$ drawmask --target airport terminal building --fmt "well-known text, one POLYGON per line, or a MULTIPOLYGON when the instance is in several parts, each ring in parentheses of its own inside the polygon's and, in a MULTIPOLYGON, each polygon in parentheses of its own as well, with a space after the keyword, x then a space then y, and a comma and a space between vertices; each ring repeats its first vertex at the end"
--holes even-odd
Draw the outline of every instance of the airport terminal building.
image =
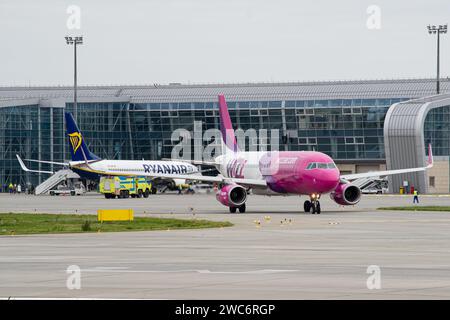
MULTIPOLYGON (((101 158, 116 159, 153 159, 170 158, 174 144, 171 140, 172 132, 180 127, 193 131, 194 121, 202 121, 204 130, 219 127, 217 95, 223 92, 227 99, 231 117, 236 129, 279 129, 279 150, 314 150, 326 153, 336 161, 342 172, 349 173, 423 166, 428 142, 432 144, 436 166, 426 174, 416 173, 397 176, 390 179, 390 190, 396 193, 405 182, 423 192, 450 193, 449 175, 450 137, 450 79, 441 79, 441 95, 436 95, 436 83, 434 79, 415 79, 410 80, 383 80, 316 82, 185 85, 180 84, 137 86, 85 86, 78 89, 77 122, 91 150, 101 158)), ((47 178, 48 174, 27 173, 21 170, 15 155, 19 154, 22 158, 63 162, 70 159, 64 124, 64 111, 73 112, 73 88, 56 87, 0 87, 0 185, 12 183, 35 186, 47 178)), ((31 169, 55 171, 59 169, 56 165, 26 162, 31 169)))

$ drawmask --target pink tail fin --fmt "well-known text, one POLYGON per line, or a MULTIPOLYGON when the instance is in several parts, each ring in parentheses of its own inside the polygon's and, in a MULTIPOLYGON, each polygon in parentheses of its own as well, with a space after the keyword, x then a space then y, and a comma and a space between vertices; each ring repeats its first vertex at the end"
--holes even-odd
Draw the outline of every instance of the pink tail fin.
POLYGON ((230 117, 224 95, 222 94, 218 96, 219 102, 220 129, 222 134, 222 139, 225 146, 230 150, 236 152, 238 151, 238 147, 237 142, 232 125, 230 117))

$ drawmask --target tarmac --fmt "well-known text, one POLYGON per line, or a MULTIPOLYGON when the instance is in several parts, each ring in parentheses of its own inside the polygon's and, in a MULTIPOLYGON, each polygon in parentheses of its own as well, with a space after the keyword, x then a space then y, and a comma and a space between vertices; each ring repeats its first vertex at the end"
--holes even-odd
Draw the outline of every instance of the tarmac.
MULTIPOLYGON (((194 219, 226 220, 234 223, 234 227, 213 229, 110 233, 9 236, 0 236, 0 298, 123 298, 164 299, 450 299, 450 212, 426 212, 376 211, 380 206, 413 205, 411 196, 364 196, 360 204, 352 207, 339 207, 326 196, 321 200, 323 213, 317 216, 301 212, 305 198, 249 196, 246 214, 232 214, 211 195, 152 195, 147 199, 104 199, 98 194, 82 196, 37 196, 0 194, 0 212, 95 213, 97 209, 114 208, 133 208, 138 216, 155 216, 194 219), (74 265, 80 268, 80 290, 67 285, 67 280, 73 279, 66 269, 74 265)), ((421 205, 450 205, 450 196, 420 196, 421 205)))

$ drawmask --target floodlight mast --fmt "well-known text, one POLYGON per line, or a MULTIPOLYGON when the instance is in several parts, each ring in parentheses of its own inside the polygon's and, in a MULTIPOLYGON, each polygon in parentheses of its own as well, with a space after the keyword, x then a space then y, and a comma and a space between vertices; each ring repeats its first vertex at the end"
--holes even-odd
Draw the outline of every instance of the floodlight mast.
POLYGON ((427 26, 428 32, 430 35, 435 34, 437 35, 437 68, 436 89, 436 93, 440 95, 440 34, 446 34, 447 32, 448 25, 446 24, 444 25, 438 25, 440 26, 433 25, 429 25, 427 26))
POLYGON ((72 37, 70 36, 66 36, 65 39, 67 44, 69 45, 73 45, 74 49, 74 99, 73 114, 76 122, 77 118, 77 112, 78 114, 77 105, 77 45, 79 45, 83 44, 83 37, 81 36, 72 37))

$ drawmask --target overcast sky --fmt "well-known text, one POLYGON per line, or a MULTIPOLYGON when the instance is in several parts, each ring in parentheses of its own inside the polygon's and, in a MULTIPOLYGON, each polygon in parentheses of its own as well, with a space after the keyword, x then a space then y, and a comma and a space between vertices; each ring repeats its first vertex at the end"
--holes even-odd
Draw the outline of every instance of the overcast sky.
MULTIPOLYGON (((0 85, 72 85, 73 51, 65 44, 64 35, 81 34, 85 37, 84 45, 79 48, 79 84, 97 84, 208 83, 289 81, 434 77, 436 66, 436 37, 429 36, 425 28, 429 24, 444 24, 450 21, 450 0, 340 0, 172 0, 86 1, 38 0, 0 0, 0 85), (81 30, 69 30, 66 25, 69 15, 66 11, 69 5, 77 5, 81 10, 81 30), (367 13, 369 5, 377 5, 380 10, 380 29, 369 29, 366 25, 376 26, 376 15, 367 13)), ((441 75, 450 76, 450 33, 441 37, 441 75)))

